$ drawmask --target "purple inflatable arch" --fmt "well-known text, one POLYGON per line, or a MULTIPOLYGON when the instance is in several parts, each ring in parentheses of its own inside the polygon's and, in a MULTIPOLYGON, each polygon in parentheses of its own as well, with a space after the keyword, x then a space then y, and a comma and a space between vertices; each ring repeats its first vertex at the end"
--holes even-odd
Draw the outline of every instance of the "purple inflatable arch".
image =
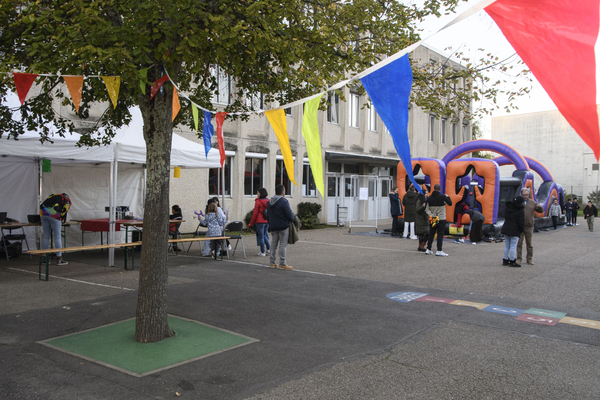
POLYGON ((500 142, 486 139, 480 139, 467 142, 457 146, 449 152, 446 155, 442 160, 446 165, 451 161, 460 157, 463 155, 476 151, 487 150, 498 153, 506 157, 513 164, 514 164, 517 170, 529 170, 529 165, 523 156, 510 146, 500 142))
MULTIPOLYGON (((539 174, 543 181, 554 181, 553 177, 549 170, 545 166, 539 162, 529 157, 524 156, 525 159, 532 170, 539 174)), ((500 166, 509 164, 513 164, 506 156, 502 156, 492 159, 500 166)))

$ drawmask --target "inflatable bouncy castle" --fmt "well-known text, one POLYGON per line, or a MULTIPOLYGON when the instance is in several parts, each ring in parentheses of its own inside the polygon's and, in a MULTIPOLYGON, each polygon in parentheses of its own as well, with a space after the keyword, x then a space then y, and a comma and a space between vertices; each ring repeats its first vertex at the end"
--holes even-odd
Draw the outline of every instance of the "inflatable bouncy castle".
MULTIPOLYGON (((551 225, 551 220, 547 216, 548 210, 554 199, 558 199, 560 206, 564 208, 564 195, 562 187, 556 183, 548 169, 536 160, 523 156, 510 146, 493 140, 474 140, 462 144, 454 148, 441 160, 426 158, 412 158, 412 168, 416 181, 430 188, 439 183, 443 191, 452 199, 452 206, 446 206, 446 220, 450 223, 459 223, 468 225, 470 221, 469 215, 459 213, 455 209, 458 204, 464 203, 471 209, 478 209, 485 217, 484 234, 491 237, 499 236, 504 219, 504 211, 505 203, 520 194, 522 188, 530 188, 530 197, 535 201, 543 204, 544 213, 536 213, 535 228, 544 228, 551 225), (464 155, 477 151, 490 151, 501 155, 493 160, 478 158, 459 158, 464 155), (515 169, 510 177, 500 177, 500 167, 504 165, 514 165, 515 169), (536 194, 534 188, 534 171, 543 180, 536 194), (459 214, 462 221, 456 220, 459 214)), ((401 199, 411 185, 404 166, 401 161, 398 165, 397 182, 401 199)))

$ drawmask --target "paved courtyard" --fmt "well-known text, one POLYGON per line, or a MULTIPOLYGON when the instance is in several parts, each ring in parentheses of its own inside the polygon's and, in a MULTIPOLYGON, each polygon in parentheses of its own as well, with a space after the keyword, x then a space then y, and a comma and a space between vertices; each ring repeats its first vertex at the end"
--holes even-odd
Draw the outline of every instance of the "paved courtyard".
MULTIPOLYGON (((200 257, 197 244, 191 252, 169 257, 169 313, 257 339, 254 343, 139 378, 45 346, 39 341, 126 320, 135 316, 137 271, 123 271, 122 266, 106 267, 106 252, 69 253, 67 266, 51 266, 49 283, 37 279, 37 262, 26 257, 0 261, 0 398, 45 399, 164 399, 176 397, 204 399, 598 399, 600 391, 600 245, 598 233, 589 232, 583 225, 534 234, 535 264, 516 268, 502 267, 503 243, 463 244, 444 242, 444 250, 450 257, 427 256, 417 251, 416 241, 335 228, 301 232, 301 241, 288 248, 288 260, 294 271, 270 270, 268 258, 259 257, 254 236, 245 236, 246 260, 239 250, 231 260, 222 262, 200 257), (519 320, 509 313, 537 312, 531 319, 519 320), (553 312, 555 318, 543 316, 543 312, 553 312)), ((119 251, 115 262, 123 262, 119 251)))

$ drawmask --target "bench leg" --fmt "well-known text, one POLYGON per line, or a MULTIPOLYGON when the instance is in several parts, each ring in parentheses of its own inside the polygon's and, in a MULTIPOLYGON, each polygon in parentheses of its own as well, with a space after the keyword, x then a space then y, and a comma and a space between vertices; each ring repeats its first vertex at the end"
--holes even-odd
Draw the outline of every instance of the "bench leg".
POLYGON ((45 281, 48 281, 49 279, 49 257, 47 253, 44 257, 40 256, 39 261, 38 276, 39 280, 42 280, 41 273, 42 259, 45 259, 45 281))

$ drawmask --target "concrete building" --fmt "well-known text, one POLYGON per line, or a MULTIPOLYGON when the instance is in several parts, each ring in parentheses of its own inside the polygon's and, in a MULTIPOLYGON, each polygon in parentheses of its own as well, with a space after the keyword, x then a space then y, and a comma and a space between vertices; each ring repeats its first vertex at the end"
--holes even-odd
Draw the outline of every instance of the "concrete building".
MULTIPOLYGON (((324 198, 316 189, 308 161, 305 143, 301 133, 302 107, 298 106, 287 111, 287 123, 291 149, 294 157, 294 174, 298 187, 289 181, 276 137, 265 115, 253 115, 248 122, 226 120, 223 128, 226 153, 225 179, 223 183, 220 169, 205 171, 183 170, 180 179, 171 179, 171 203, 181 205, 185 219, 191 220, 193 210, 203 210, 209 196, 225 195, 224 209, 230 209, 230 220, 243 220, 244 216, 253 209, 258 187, 265 187, 270 195, 274 194, 274 186, 280 183, 286 185, 286 195, 295 213, 299 202, 315 202, 324 206, 319 216, 322 222, 334 223, 337 219, 337 206, 348 207, 351 211, 347 217, 356 220, 389 219, 389 194, 396 181, 396 167, 399 161, 392 139, 373 107, 362 107, 368 100, 365 96, 345 87, 344 94, 346 101, 341 101, 339 96, 330 93, 330 105, 326 111, 320 111, 318 117, 325 177, 325 189, 324 198), (360 203, 360 188, 368 189, 368 201, 360 203)), ((424 112, 416 106, 410 106, 408 132, 412 156, 441 158, 455 146, 471 139, 471 126, 467 120, 453 120, 424 112)), ((447 60, 447 56, 422 45, 411 55, 425 63, 437 64, 444 63, 450 68, 459 69, 460 65, 447 60)), ((214 99, 215 109, 220 109, 231 97, 221 94, 214 99)), ((196 133, 179 128, 175 132, 189 139, 198 140, 196 133)), ((181 229, 185 232, 195 229, 189 222, 181 229)), ((212 147, 218 147, 215 136, 212 147)), ((223 80, 228 83, 226 75, 223 80)))
MULTIPOLYGON (((590 149, 571 127, 558 110, 540 112, 492 118, 492 139, 505 143, 516 149, 524 156, 530 157, 542 163, 552 174, 556 182, 562 186, 566 194, 575 194, 586 201, 589 193, 596 190, 600 187, 600 176, 599 165, 590 149)), ((502 176, 511 176, 513 168, 505 165, 502 169, 502 176)), ((536 173, 535 189, 542 183, 540 178, 536 173)))

